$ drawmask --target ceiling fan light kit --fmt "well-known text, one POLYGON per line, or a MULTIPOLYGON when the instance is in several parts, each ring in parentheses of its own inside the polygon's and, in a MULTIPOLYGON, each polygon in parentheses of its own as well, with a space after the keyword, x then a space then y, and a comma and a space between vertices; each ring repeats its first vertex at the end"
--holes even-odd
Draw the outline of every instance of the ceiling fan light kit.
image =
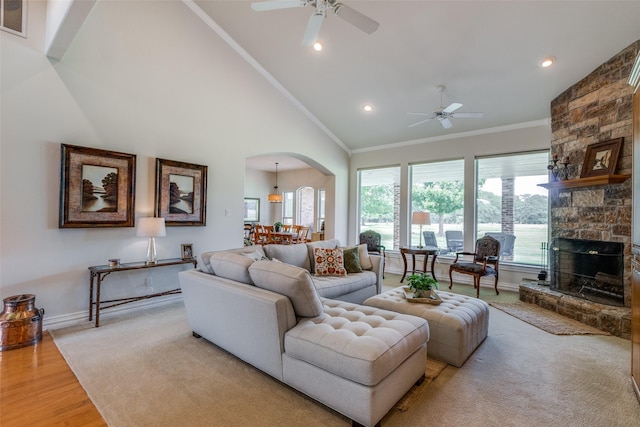
POLYGON ((335 0, 272 0, 270 1, 254 2, 250 5, 254 11, 264 11, 275 10, 298 7, 313 6, 316 10, 309 20, 303 38, 302 46, 312 46, 316 41, 319 35, 323 20, 326 16, 326 11, 331 8, 337 16, 356 27, 367 34, 371 34, 377 30, 379 23, 346 5, 335 0))

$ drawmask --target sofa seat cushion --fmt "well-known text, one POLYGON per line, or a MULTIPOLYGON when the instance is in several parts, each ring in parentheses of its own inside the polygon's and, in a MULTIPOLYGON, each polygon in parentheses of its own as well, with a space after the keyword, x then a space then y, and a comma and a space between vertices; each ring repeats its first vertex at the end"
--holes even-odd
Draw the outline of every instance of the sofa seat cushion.
POLYGON ((249 268, 249 274, 255 286, 275 292, 286 296, 290 299, 296 315, 302 317, 313 317, 322 314, 323 308, 320 298, 317 293, 309 272, 305 269, 281 262, 267 261, 255 261, 249 268))
POLYGON ((369 271, 364 271, 360 273, 356 273, 340 276, 326 276, 314 275, 312 279, 318 294, 320 297, 332 299, 363 289, 376 284, 377 280, 376 273, 369 271))
POLYGON ((317 317, 301 319, 298 324, 285 334, 285 353, 290 357, 304 361, 336 375, 367 386, 376 385, 426 343, 429 338, 429 327, 427 321, 422 318, 335 300, 323 299, 324 312, 317 317))

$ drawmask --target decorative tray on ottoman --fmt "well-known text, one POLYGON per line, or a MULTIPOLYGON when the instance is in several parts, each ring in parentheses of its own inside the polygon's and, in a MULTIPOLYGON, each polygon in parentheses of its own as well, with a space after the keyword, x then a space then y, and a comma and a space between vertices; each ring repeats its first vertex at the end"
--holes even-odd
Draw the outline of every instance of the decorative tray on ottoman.
POLYGON ((442 303, 442 300, 436 292, 432 289, 430 296, 425 298, 420 298, 414 297, 414 292, 408 287, 403 287, 404 294, 407 301, 411 303, 423 303, 435 305, 438 305, 442 303))

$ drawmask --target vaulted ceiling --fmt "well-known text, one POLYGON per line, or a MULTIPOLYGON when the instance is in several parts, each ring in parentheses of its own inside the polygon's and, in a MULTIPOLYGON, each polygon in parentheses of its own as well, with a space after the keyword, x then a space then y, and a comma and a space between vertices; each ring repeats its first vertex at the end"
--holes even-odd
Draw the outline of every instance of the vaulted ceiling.
POLYGON ((480 133, 539 124, 550 117, 550 101, 640 37, 640 1, 403 1, 397 0, 375 1, 344 0, 345 4, 378 22, 380 27, 373 34, 367 34, 329 11, 322 24, 318 39, 324 46, 319 52, 302 45, 303 34, 314 9, 314 5, 262 12, 253 11, 250 1, 182 0, 217 33, 227 39, 232 47, 246 58, 280 90, 295 103, 335 141, 350 152, 364 151, 404 143, 445 139, 454 135, 480 133), (463 104, 457 112, 483 112, 483 118, 451 118, 452 128, 446 129, 435 119, 409 128, 424 117, 406 114, 410 112, 430 113, 454 102, 463 104), (551 55, 557 60, 552 67, 542 68, 539 63, 551 55), (374 108, 370 113, 361 109, 366 103, 374 108), (442 94, 436 89, 440 84, 446 87, 442 94))

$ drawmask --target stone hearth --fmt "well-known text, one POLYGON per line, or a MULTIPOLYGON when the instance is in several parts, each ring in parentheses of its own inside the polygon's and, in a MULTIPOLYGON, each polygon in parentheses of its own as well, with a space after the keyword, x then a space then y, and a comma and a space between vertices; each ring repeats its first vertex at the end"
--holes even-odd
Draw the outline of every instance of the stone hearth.
POLYGON ((519 289, 519 299, 524 302, 534 304, 567 317, 622 338, 630 339, 631 333, 631 308, 605 305, 578 298, 551 290, 549 286, 539 285, 537 280, 523 279, 519 289))

